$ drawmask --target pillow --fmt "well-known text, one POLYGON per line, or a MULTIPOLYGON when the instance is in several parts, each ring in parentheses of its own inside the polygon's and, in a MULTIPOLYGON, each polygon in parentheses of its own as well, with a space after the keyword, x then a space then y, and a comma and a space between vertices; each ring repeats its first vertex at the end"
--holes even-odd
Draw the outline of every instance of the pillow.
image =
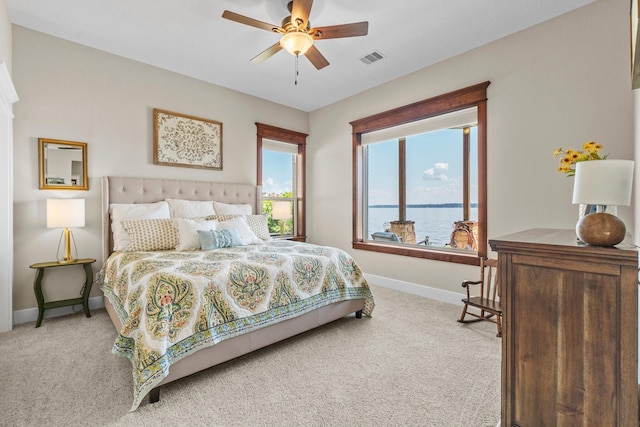
POLYGON ((199 230, 197 231, 199 238, 201 250, 208 250, 220 248, 237 246, 242 244, 242 241, 238 232, 234 227, 229 229, 219 230, 199 230))
POLYGON ((215 214, 212 201, 195 201, 179 199, 169 199, 164 199, 169 205, 172 217, 177 218, 181 218, 204 217, 215 214))
POLYGON ((200 242, 197 230, 216 230, 218 222, 214 220, 197 222, 192 220, 180 218, 174 218, 178 233, 178 243, 175 247, 176 250, 181 251, 200 249, 200 242))
POLYGON ((269 231, 268 224, 268 216, 264 214, 262 215, 245 215, 245 218, 250 228, 257 237, 263 240, 270 240, 271 238, 269 231))
POLYGON ((131 242, 126 249, 132 251, 148 251, 167 250, 174 249, 179 242, 178 235, 173 219, 143 219, 139 220, 130 220, 122 221, 122 225, 126 231, 131 242))
POLYGON ((271 238, 268 227, 268 217, 266 214, 258 215, 222 215, 219 214, 206 217, 207 220, 216 219, 219 221, 224 221, 242 216, 245 218, 252 232, 259 238, 263 240, 270 240, 271 238))
POLYGON ((227 215, 225 214, 240 215, 252 215, 252 208, 250 204, 230 204, 219 202, 214 201, 213 203, 216 214, 227 215))
POLYGON ((245 218, 239 215, 238 217, 217 223, 216 230, 223 230, 232 228, 236 228, 241 239, 243 245, 260 244, 264 244, 263 240, 259 238, 251 231, 245 218))
POLYGON ((138 219, 166 219, 170 218, 170 214, 169 205, 164 201, 152 203, 126 204, 111 204, 109 208, 112 225, 114 251, 127 249, 130 242, 129 236, 122 225, 122 221, 138 219))

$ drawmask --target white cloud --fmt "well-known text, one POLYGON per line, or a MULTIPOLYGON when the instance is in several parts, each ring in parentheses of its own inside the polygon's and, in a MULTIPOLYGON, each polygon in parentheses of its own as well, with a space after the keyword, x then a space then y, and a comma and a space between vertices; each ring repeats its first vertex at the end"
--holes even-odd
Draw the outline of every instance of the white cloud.
POLYGON ((424 171, 423 176, 423 180, 429 180, 446 181, 450 178, 444 172, 448 170, 448 163, 440 162, 439 163, 435 163, 433 168, 430 168, 424 171))

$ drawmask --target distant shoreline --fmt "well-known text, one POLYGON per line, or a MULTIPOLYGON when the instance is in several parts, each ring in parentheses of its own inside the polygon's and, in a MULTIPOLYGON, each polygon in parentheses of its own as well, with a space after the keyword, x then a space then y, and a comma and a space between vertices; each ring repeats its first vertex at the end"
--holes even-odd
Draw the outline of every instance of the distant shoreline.
MULTIPOLYGON (((445 203, 441 204, 408 204, 406 208, 462 208, 464 204, 460 203, 445 203)), ((398 208, 398 205, 370 205, 369 208, 398 208)), ((478 203, 471 203, 470 207, 474 208, 478 207, 478 203)))

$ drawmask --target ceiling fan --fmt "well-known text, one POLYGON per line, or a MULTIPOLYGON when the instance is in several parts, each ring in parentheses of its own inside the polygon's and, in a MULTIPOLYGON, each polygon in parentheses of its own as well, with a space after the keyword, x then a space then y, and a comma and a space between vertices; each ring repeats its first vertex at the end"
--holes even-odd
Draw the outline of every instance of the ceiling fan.
POLYGON ((293 0, 288 3, 288 9, 291 14, 283 19, 281 26, 270 24, 226 10, 222 14, 223 18, 254 27, 283 34, 279 41, 250 60, 254 63, 261 63, 283 49, 296 56, 303 55, 319 70, 329 65, 328 61, 318 50, 314 44, 315 40, 361 36, 368 35, 368 22, 364 21, 355 23, 312 28, 309 21, 309 15, 314 0, 293 0))

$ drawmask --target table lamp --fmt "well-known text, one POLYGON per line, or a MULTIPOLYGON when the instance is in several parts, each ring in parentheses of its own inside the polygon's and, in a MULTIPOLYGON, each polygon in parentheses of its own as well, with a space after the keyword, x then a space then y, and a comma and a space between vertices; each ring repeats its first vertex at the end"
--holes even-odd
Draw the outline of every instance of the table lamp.
POLYGON ((628 160, 606 160, 585 161, 576 163, 576 169, 573 193, 573 204, 587 204, 596 205, 596 212, 583 216, 576 226, 576 232, 579 239, 586 244, 594 246, 614 246, 623 240, 626 232, 626 228, 623 222, 616 216, 604 212, 604 206, 629 206, 631 202, 631 192, 633 176, 634 161, 628 160))
POLYGON ((76 261, 72 256, 71 245, 72 234, 69 228, 76 227, 85 227, 85 199, 47 199, 47 228, 64 228, 61 238, 58 245, 58 254, 60 246, 60 242, 64 236, 65 248, 65 253, 64 257, 61 261, 57 257, 59 263, 71 263, 76 261))
POLYGON ((291 215, 291 205, 289 201, 273 201, 272 206, 272 218, 275 220, 279 220, 280 230, 280 237, 283 238, 284 221, 290 219, 291 215))

